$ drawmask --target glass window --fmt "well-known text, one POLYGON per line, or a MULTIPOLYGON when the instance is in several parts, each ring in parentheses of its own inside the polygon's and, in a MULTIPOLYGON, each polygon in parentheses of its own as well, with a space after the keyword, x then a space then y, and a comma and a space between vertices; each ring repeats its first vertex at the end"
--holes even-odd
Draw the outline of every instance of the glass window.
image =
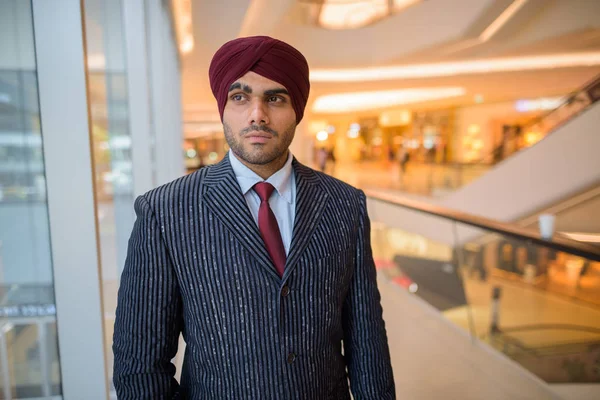
POLYGON ((14 0, 0 2, 0 372, 0 395, 4 398, 26 399, 61 395, 61 381, 58 351, 53 280, 43 150, 43 137, 40 125, 37 76, 35 61, 31 3, 27 1, 14 0))
POLYGON ((134 221, 133 169, 132 162, 132 143, 130 129, 125 49, 125 41, 121 0, 85 0, 86 41, 88 54, 91 118, 92 128, 96 193, 102 269, 102 281, 106 331, 105 335, 107 356, 109 387, 114 391, 112 380, 113 357, 112 352, 112 338, 119 280, 125 262, 128 240, 134 221))

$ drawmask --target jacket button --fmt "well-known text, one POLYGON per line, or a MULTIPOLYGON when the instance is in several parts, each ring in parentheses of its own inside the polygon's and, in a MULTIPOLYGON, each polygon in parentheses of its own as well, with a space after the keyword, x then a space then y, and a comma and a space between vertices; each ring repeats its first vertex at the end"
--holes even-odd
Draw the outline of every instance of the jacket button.
POLYGON ((281 296, 283 297, 287 297, 289 295, 290 291, 289 287, 287 285, 283 287, 281 291, 281 296))
POLYGON ((287 360, 288 364, 292 364, 296 359, 296 354, 292 353, 289 353, 288 358, 287 356, 287 360))

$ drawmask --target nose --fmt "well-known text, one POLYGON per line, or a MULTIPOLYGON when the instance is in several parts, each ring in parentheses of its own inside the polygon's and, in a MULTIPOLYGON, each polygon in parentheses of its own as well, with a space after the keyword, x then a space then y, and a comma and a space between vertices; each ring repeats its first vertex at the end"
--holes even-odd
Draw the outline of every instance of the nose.
POLYGON ((265 125, 269 124, 269 120, 268 113, 266 109, 266 104, 259 100, 254 100, 251 105, 248 121, 249 125, 265 125))

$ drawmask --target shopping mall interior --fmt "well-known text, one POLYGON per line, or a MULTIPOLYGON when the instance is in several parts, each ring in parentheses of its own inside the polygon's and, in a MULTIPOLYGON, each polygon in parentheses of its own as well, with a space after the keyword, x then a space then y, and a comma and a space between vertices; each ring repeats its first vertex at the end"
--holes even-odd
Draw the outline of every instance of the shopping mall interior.
MULTIPOLYGON (((371 242, 399 399, 599 399, 600 393, 600 104, 600 0, 101 0, 0 0, 0 399, 114 399, 112 341, 118 290, 135 216, 133 201, 148 190, 221 161, 229 149, 207 75, 212 56, 224 43, 237 37, 267 35, 290 43, 304 54, 310 66, 310 98, 290 149, 297 160, 365 191, 371 223, 371 242)), ((182 337, 174 362, 179 376, 186 344, 182 337)))

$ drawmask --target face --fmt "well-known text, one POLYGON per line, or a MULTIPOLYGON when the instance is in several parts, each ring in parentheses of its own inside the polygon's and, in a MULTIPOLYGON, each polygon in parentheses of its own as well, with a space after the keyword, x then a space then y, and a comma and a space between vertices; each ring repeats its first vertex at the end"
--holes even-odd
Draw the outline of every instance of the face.
POLYGON ((225 137, 234 154, 245 164, 265 167, 271 165, 281 167, 287 158, 287 150, 293 139, 296 126, 296 115, 291 103, 290 95, 282 85, 253 72, 249 72, 231 84, 223 116, 223 121, 225 137))

